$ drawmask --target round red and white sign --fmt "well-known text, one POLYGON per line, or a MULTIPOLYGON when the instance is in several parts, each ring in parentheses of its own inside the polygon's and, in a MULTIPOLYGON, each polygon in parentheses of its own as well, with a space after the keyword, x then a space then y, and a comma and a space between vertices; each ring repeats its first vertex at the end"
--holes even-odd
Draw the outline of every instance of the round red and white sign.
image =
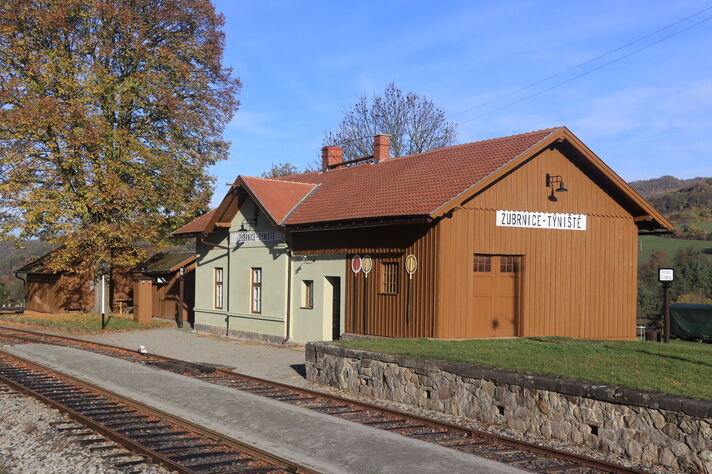
POLYGON ((361 270, 362 263, 361 258, 359 255, 354 255, 351 262, 351 267, 352 271, 356 274, 361 270))

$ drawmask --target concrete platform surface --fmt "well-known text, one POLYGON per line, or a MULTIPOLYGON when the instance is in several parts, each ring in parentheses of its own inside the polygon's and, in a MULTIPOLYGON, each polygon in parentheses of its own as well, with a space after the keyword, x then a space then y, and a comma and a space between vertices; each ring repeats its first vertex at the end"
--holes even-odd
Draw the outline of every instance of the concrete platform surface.
POLYGON ((336 473, 471 472, 504 473, 521 472, 516 469, 505 465, 385 431, 350 422, 309 410, 157 369, 76 349, 40 344, 26 344, 2 348, 7 352, 42 364, 214 430, 320 472, 336 473))
POLYGON ((75 338, 137 350, 140 345, 144 345, 149 353, 183 360, 231 367, 237 372, 278 382, 302 387, 306 385, 304 368, 305 356, 303 346, 286 345, 276 346, 262 343, 246 342, 210 335, 196 334, 189 329, 162 328, 156 329, 95 335, 70 336, 75 338))

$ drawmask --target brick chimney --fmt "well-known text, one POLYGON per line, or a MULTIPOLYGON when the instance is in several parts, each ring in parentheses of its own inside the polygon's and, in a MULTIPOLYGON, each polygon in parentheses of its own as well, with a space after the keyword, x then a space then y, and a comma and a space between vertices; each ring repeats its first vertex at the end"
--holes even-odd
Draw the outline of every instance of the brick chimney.
POLYGON ((343 163, 343 151, 342 147, 336 146, 326 146, 322 148, 322 170, 325 171, 330 167, 343 163))
POLYGON ((384 134, 374 135, 373 152, 375 162, 382 162, 390 158, 390 135, 384 134))

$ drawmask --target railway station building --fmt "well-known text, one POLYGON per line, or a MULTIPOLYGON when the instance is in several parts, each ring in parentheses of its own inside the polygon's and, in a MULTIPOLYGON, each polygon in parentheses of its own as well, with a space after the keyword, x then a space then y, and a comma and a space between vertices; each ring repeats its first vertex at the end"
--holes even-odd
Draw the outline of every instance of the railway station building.
POLYGON ((217 208, 173 232, 177 237, 196 238, 195 328, 199 330, 276 341, 332 340, 345 333, 392 337, 473 338, 553 335, 579 338, 630 339, 635 338, 638 234, 670 232, 672 225, 564 126, 523 134, 453 146, 391 159, 388 135, 374 136, 373 155, 345 162, 340 147, 322 148, 322 170, 272 179, 238 176, 217 208))

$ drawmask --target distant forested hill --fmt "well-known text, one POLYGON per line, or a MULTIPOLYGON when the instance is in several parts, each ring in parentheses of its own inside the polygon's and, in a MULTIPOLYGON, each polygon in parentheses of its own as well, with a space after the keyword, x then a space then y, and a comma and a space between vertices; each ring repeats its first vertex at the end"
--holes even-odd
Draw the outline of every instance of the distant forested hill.
POLYGON ((712 178, 705 178, 700 181, 673 191, 650 197, 649 200, 656 208, 673 221, 679 222, 701 220, 701 221, 712 220, 712 178))
POLYGON ((14 274, 14 270, 42 255, 50 251, 51 247, 48 243, 37 240, 19 242, 16 246, 14 242, 0 241, 0 286, 3 286, 9 290, 10 300, 15 303, 20 303, 22 296, 22 281, 16 278, 14 274))
POLYGON ((637 192, 647 199, 649 199, 654 196, 663 194, 679 190, 683 188, 691 186, 697 183, 705 181, 707 178, 700 177, 688 179, 679 179, 673 176, 666 175, 659 178, 644 180, 633 181, 629 183, 637 192))

